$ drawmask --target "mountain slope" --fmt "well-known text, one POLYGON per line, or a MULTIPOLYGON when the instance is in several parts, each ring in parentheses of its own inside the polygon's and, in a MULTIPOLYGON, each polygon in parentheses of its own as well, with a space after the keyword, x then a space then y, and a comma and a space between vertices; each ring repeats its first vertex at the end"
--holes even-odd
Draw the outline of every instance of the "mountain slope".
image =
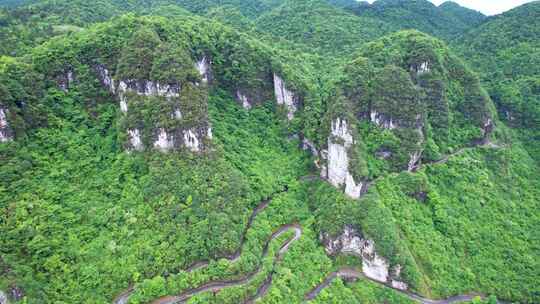
POLYGON ((525 134, 526 142, 530 143, 532 155, 537 156, 539 151, 538 146, 540 119, 540 25, 540 2, 536 1, 516 8, 501 15, 491 18, 484 24, 468 33, 454 43, 456 47, 467 60, 470 66, 479 72, 492 98, 496 103, 501 118, 505 120, 510 126, 519 127, 525 134))
POLYGON ((1 12, 0 39, 5 56, 0 56, 0 303, 5 293, 13 303, 168 303, 184 301, 199 303, 375 303, 412 304, 416 300, 450 302, 459 299, 491 304, 501 300, 525 303, 539 303, 540 249, 540 172, 535 151, 537 72, 534 65, 538 40, 535 3, 488 20, 451 49, 441 40, 416 30, 393 31, 407 26, 398 14, 417 17, 411 24, 450 38, 449 22, 459 23, 461 32, 484 17, 450 3, 438 8, 421 1, 388 0, 372 6, 351 1, 280 0, 136 1, 112 0, 89 2, 57 0, 1 12), (357 16, 346 10, 387 5, 389 16, 357 16), (473 298, 476 292, 490 298, 473 298), (489 49, 491 39, 498 48, 489 49))
POLYGON ((309 51, 324 54, 348 54, 357 46, 365 42, 381 36, 388 31, 386 24, 373 18, 361 18, 341 10, 321 0, 300 0, 298 1, 287 1, 280 6, 256 19, 256 27, 263 32, 270 32, 273 36, 284 38, 290 41, 306 45, 309 51))
POLYGON ((371 17, 386 22, 391 26, 393 30, 414 29, 433 35, 439 38, 447 40, 461 34, 482 22, 485 16, 478 12, 465 8, 461 7, 455 3, 447 2, 438 7, 427 0, 377 0, 371 5, 365 2, 360 2, 356 7, 350 8, 353 12, 359 16, 371 17))

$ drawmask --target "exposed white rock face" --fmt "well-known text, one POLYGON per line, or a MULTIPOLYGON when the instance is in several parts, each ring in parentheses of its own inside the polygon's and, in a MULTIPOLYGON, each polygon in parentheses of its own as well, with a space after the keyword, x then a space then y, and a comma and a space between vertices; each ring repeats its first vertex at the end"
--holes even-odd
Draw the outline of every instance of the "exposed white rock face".
POLYGON ((190 129, 183 132, 184 139, 184 143, 187 148, 194 152, 199 152, 201 149, 201 145, 199 139, 196 135, 196 131, 190 129))
POLYGON ((118 85, 118 93, 121 99, 126 93, 131 92, 136 94, 140 96, 157 96, 171 98, 180 96, 180 89, 179 85, 163 84, 156 82, 151 81, 121 80, 118 85))
POLYGON ((120 108, 123 113, 127 113, 128 110, 127 99, 128 98, 122 97, 120 99, 120 108))
POLYGON ((321 178, 326 179, 328 178, 328 168, 327 164, 328 156, 328 150, 324 149, 322 149, 320 154, 321 156, 321 161, 318 167, 320 167, 321 170, 320 175, 321 178))
POLYGON ((418 73, 421 74, 425 73, 430 72, 430 67, 429 62, 422 62, 419 68, 418 69, 418 73))
POLYGON ((364 185, 364 183, 360 182, 357 184, 354 179, 352 175, 349 173, 346 178, 345 185, 346 185, 345 190, 345 194, 352 198, 360 198, 361 196, 364 185))
POLYGON ((210 63, 206 56, 201 59, 202 60, 197 61, 196 66, 197 70, 198 70, 201 77, 203 83, 208 83, 210 79, 210 63))
POLYGON ((68 84, 70 84, 74 82, 74 78, 73 73, 72 71, 68 71, 67 76, 68 84))
POLYGON ((397 128, 397 123, 393 121, 394 120, 390 117, 391 118, 384 117, 386 116, 376 111, 371 111, 370 116, 371 121, 381 128, 393 130, 393 129, 397 128))
POLYGON ((409 153, 410 159, 408 163, 408 171, 411 172, 415 170, 413 169, 416 169, 418 163, 421 158, 422 154, 422 151, 415 151, 414 153, 410 154, 409 153))
MULTIPOLYGON (((181 88, 179 84, 172 84, 162 83, 146 80, 139 80, 127 79, 116 81, 112 78, 112 74, 103 66, 97 66, 96 70, 103 85, 112 93, 117 95, 119 99, 121 111, 125 113, 129 112, 129 106, 128 99, 133 96, 148 96, 163 97, 168 100, 180 97, 181 88)), ((194 152, 198 152, 202 150, 203 146, 203 139, 206 137, 212 139, 212 129, 208 126, 206 127, 198 127, 193 129, 180 131, 171 133, 170 131, 163 128, 158 129, 157 137, 153 143, 153 147, 164 152, 181 146, 185 146, 194 152)), ((137 129, 127 129, 129 147, 128 151, 132 150, 141 151, 145 148, 141 138, 141 130, 137 129)), ((209 62, 205 57, 196 64, 200 72, 207 76, 204 79, 208 80, 210 70, 209 62)), ((184 116, 180 109, 177 108, 169 114, 171 118, 181 120, 184 116)))
POLYGON ((170 149, 174 148, 174 142, 173 138, 169 136, 165 129, 161 128, 159 131, 158 137, 156 141, 154 143, 154 147, 157 149, 164 151, 170 150, 170 149))
POLYGON ((8 301, 7 295, 4 292, 0 290, 0 304, 6 304, 10 303, 8 301))
POLYGON ((389 283, 396 288, 407 289, 407 285, 399 280, 399 278, 401 271, 401 266, 397 265, 393 270, 392 275, 390 275, 390 270, 389 263, 375 252, 375 245, 373 241, 368 239, 364 239, 352 226, 345 226, 343 233, 336 238, 331 238, 326 234, 322 234, 321 237, 327 254, 332 255, 336 255, 340 253, 345 254, 349 254, 357 256, 362 259, 362 270, 366 277, 385 283, 389 283))
POLYGON ((408 289, 408 285, 404 282, 397 280, 401 276, 401 272, 402 268, 401 265, 396 265, 393 270, 391 284, 392 287, 401 290, 406 290, 408 289))
POLYGON ((273 77, 274 79, 274 89, 277 103, 280 105, 285 105, 287 108, 288 115, 287 113, 288 120, 292 120, 297 109, 296 100, 294 93, 287 89, 285 82, 279 76, 274 73, 273 77))
POLYGON ((99 78, 104 86, 112 93, 114 94, 116 90, 114 79, 113 80, 112 75, 108 69, 101 65, 97 65, 96 68, 99 78))
POLYGON ((420 65, 414 65, 410 67, 410 68, 412 72, 416 72, 417 76, 427 73, 431 71, 431 64, 427 61, 420 63, 420 65))
POLYGON ((353 144, 353 138, 346 121, 339 118, 332 122, 332 128, 331 135, 328 139, 327 170, 327 178, 332 185, 338 188, 345 184, 345 193, 352 198, 359 198, 361 195, 363 184, 361 183, 356 183, 353 177, 349 171, 349 160, 347 151, 353 144))
POLYGON ((178 85, 164 84, 156 82, 144 80, 139 81, 135 80, 121 80, 116 84, 110 71, 102 65, 98 65, 96 68, 98 75, 103 85, 112 93, 118 95, 120 102, 120 107, 122 112, 125 113, 128 111, 128 98, 126 94, 131 93, 141 96, 157 96, 169 98, 178 97, 180 96, 180 86, 178 85))
POLYGON ((11 133, 12 133, 8 122, 7 119, 8 110, 3 107, 0 104, 0 142, 7 142, 13 140, 13 137, 11 133))
POLYGON ((127 131, 129 139, 129 143, 131 144, 132 149, 138 151, 142 151, 144 148, 141 137, 140 131, 137 129, 128 129, 127 131))
POLYGON ((490 134, 493 129, 494 125, 493 126, 493 122, 491 118, 489 118, 484 122, 483 126, 482 131, 484 137, 490 134))
POLYGON ((236 94, 238 101, 242 102, 241 103, 243 108, 247 110, 251 109, 252 106, 251 102, 247 96, 243 94, 240 90, 237 90, 236 94))
POLYGON ((174 115, 174 118, 178 119, 182 119, 183 116, 180 110, 178 109, 177 108, 174 112, 173 117, 174 115))

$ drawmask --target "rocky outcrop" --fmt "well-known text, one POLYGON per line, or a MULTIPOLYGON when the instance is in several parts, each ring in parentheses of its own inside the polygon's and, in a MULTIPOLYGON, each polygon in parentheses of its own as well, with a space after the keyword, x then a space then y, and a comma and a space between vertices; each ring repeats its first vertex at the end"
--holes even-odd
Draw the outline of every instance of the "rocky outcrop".
POLYGON ((292 120, 294 118, 294 114, 297 110, 297 98, 293 92, 288 89, 285 83, 281 77, 274 73, 273 75, 274 83, 274 89, 276 100, 278 105, 284 105, 287 109, 287 116, 288 120, 292 120))
POLYGON ((11 128, 7 119, 9 112, 7 108, 0 104, 0 142, 5 142, 12 141, 13 139, 13 132, 11 128))
POLYGON ((397 265, 391 269, 387 260, 376 253, 375 248, 375 244, 372 240, 366 239, 355 229, 350 226, 345 226, 342 234, 335 238, 330 237, 327 233, 322 233, 321 238, 327 254, 333 256, 340 254, 345 254, 354 255, 362 259, 362 271, 365 276, 374 280, 391 285, 395 288, 406 290, 408 287, 406 283, 402 282, 400 278, 402 267, 397 265))
MULTIPOLYGON (((127 114, 129 110, 129 99, 133 96, 161 97, 169 101, 173 101, 181 96, 181 89, 180 84, 173 84, 161 83, 148 80, 123 80, 115 81, 112 77, 110 71, 103 66, 97 65, 96 70, 102 84, 113 94, 118 96, 121 111, 127 114)), ((168 130, 164 128, 158 128, 153 132, 153 147, 158 150, 164 152, 178 148, 185 147, 194 152, 199 152, 203 150, 204 139, 212 139, 212 132, 209 124, 201 124, 198 126, 183 130, 168 130)), ((134 128, 127 130, 128 140, 127 146, 128 151, 143 151, 145 148, 142 138, 142 130, 134 128)), ((203 81, 208 81, 210 76, 210 69, 208 60, 205 57, 197 63, 197 67, 201 74, 203 81)), ((181 108, 177 107, 170 115, 172 119, 182 120, 184 117, 181 108)))
POLYGON ((236 96, 237 100, 241 103, 242 107, 247 110, 251 109, 252 105, 252 102, 247 95, 244 94, 239 90, 236 91, 236 96))
POLYGON ((389 117, 376 111, 372 110, 370 113, 370 119, 373 123, 382 128, 392 130, 397 128, 397 122, 391 117, 389 117))
POLYGON ((195 130, 190 129, 185 131, 184 132, 184 143, 191 151, 198 152, 201 150, 201 143, 197 134, 195 130))
POLYGON ((8 301, 7 295, 4 292, 0 290, 0 304, 6 304, 10 303, 8 301))
POLYGON ((411 65, 410 70, 418 76, 427 73, 431 71, 431 63, 427 61, 425 61, 418 64, 411 65))
POLYGON ((417 168, 422 155, 422 151, 416 151, 410 154, 409 153, 410 158, 408 164, 408 169, 406 169, 410 172, 414 171, 417 168))
POLYGON ((203 83, 210 83, 212 75, 211 72, 211 62, 206 56, 196 62, 196 68, 199 72, 201 79, 203 83))
POLYGON ((98 75, 98 77, 104 87, 106 87, 110 92, 114 94, 116 91, 115 83, 112 74, 107 68, 102 65, 96 65, 95 69, 98 75))
POLYGON ((326 154, 327 162, 326 174, 321 174, 321 176, 326 176, 329 182, 335 187, 340 188, 344 185, 345 187, 345 193, 352 198, 358 198, 361 196, 362 192, 365 187, 365 183, 361 182, 357 183, 349 170, 349 160, 348 151, 354 143, 353 137, 346 120, 338 118, 332 121, 332 128, 330 137, 328 139, 328 149, 326 154))
POLYGON ((164 128, 160 128, 159 131, 157 140, 154 143, 154 148, 158 149, 162 151, 167 151, 173 148, 174 146, 174 142, 173 140, 164 128))
POLYGON ((128 129, 127 131, 129 144, 128 151, 134 150, 137 151, 142 151, 144 148, 141 137, 141 133, 139 129, 128 129))

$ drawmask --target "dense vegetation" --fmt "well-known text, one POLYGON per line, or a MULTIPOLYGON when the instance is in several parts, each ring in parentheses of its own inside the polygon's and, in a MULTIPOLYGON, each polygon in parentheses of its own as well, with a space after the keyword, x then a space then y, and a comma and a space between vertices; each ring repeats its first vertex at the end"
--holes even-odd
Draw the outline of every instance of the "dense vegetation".
MULTIPOLYGON (((129 303, 148 303, 161 297, 177 295, 210 282, 238 281, 252 274, 245 283, 194 295, 188 303, 247 303, 262 291, 261 303, 303 303, 307 294, 331 273, 344 267, 362 270, 362 259, 351 255, 328 256, 322 244, 321 235, 339 236, 347 225, 375 243, 376 252, 392 266, 402 265, 402 277, 411 292, 435 299, 474 292, 492 296, 484 302, 496 304, 496 298, 524 303, 540 303, 540 291, 536 283, 540 278, 540 167, 539 2, 534 2, 492 18, 448 2, 437 7, 424 0, 380 0, 371 5, 350 0, 235 0, 85 1, 0 1, 0 173, 0 288, 16 303, 108 303, 133 286, 129 303), (351 199, 319 176, 330 137, 330 124, 337 116, 349 122, 354 141, 347 151, 352 176, 368 185, 360 200, 351 199), (276 78, 282 79, 296 112, 287 120, 288 105, 277 105, 276 78), (176 141, 165 153, 154 144, 162 140, 161 129, 176 141), (192 138, 201 139, 200 151, 186 148, 192 138), (312 142, 315 156, 301 149, 306 138, 312 142), (133 148, 133 130, 137 130, 143 149, 133 148), (411 166, 411 156, 419 153, 419 159, 411 166)), ((355 281, 336 279, 314 299, 314 303, 413 303, 406 295, 363 278, 355 281)))
POLYGON ((460 51, 470 64, 478 70, 491 97, 496 104, 501 118, 509 125, 521 130, 523 140, 533 156, 538 159, 540 127, 540 44, 538 38, 540 34, 540 2, 532 2, 498 16, 493 17, 480 27, 471 31, 455 41, 456 48, 460 51))
POLYGON ((428 0, 413 0, 409 1, 397 0, 377 0, 371 5, 366 2, 358 2, 353 5, 351 4, 344 6, 349 10, 360 16, 374 18, 385 21, 391 26, 393 30, 406 29, 417 29, 421 31, 441 38, 448 39, 463 33, 479 24, 487 17, 479 12, 462 7, 455 3, 450 1, 444 3, 437 7, 428 0))

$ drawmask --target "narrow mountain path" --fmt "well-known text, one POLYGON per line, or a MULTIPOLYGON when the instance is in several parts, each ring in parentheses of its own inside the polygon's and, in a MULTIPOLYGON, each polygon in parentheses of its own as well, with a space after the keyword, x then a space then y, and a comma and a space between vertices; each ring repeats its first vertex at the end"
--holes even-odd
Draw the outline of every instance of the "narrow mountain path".
MULTIPOLYGON (((447 304, 467 302, 478 296, 483 297, 481 294, 470 294, 460 295, 441 300, 432 300, 409 292, 396 289, 389 285, 369 278, 363 275, 363 273, 351 268, 344 268, 328 275, 326 279, 312 290, 306 294, 305 299, 308 301, 315 299, 324 288, 331 284, 331 282, 337 278, 352 279, 363 278, 378 284, 392 289, 406 296, 410 299, 419 303, 426 304, 447 304)), ((178 295, 172 296, 167 296, 154 300, 152 304, 165 304, 184 303, 192 297, 198 294, 210 291, 217 292, 226 288, 245 285, 253 281, 262 269, 262 264, 257 269, 238 278, 229 280, 218 280, 208 282, 198 287, 190 289, 178 295)), ((270 236, 265 245, 263 252, 263 258, 268 254, 269 246, 272 241, 290 230, 294 231, 295 235, 286 242, 275 256, 273 267, 281 260, 291 245, 302 236, 302 228, 297 224, 288 224, 281 227, 270 236)), ((215 259, 226 259, 231 262, 235 262, 240 258, 248 230, 252 227, 253 222, 257 215, 267 207, 271 201, 271 198, 264 200, 252 211, 242 235, 239 248, 233 253, 215 259)), ((427 165, 446 163, 451 157, 464 153, 465 151, 479 147, 499 148, 503 147, 491 143, 462 148, 438 160, 419 165, 415 170, 427 165)), ((274 269, 272 269, 267 277, 257 291, 252 297, 245 301, 245 304, 251 304, 266 294, 270 288, 273 279, 274 269)), ((131 286, 115 298, 112 304, 127 304, 130 296, 136 289, 131 286)), ((194 263, 184 271, 190 272, 209 266, 209 260, 202 260, 194 263)), ((301 176, 300 181, 312 181, 322 179, 321 176, 301 176)), ((368 182, 368 187, 374 184, 378 179, 368 182)), ((273 196, 287 191, 286 187, 285 189, 274 194, 273 196)), ((498 301, 502 304, 506 303, 498 301)))
MULTIPOLYGON (((286 188, 271 195, 271 197, 260 202, 258 206, 253 210, 244 229, 238 249, 234 253, 215 258, 218 259, 226 259, 231 262, 235 262, 240 258, 248 230, 252 227, 253 221, 260 212, 267 208, 273 196, 286 192, 287 192, 287 188, 286 188)), ((274 233, 265 245, 265 250, 263 256, 265 256, 268 249, 267 247, 271 241, 291 229, 294 229, 295 233, 295 237, 284 245, 280 250, 281 254, 285 253, 291 243, 298 239, 301 235, 302 231, 299 225, 295 224, 283 225, 279 230, 274 233)), ((229 286, 238 285, 242 285, 250 281, 239 280, 236 284, 232 281, 215 282, 206 284, 196 289, 201 288, 203 290, 196 292, 187 298, 192 296, 197 293, 203 292, 207 290, 222 289, 229 286), (207 288, 202 288, 206 286, 207 288)), ((121 293, 113 300, 112 304, 127 304, 131 295, 132 295, 135 290, 135 286, 131 286, 121 293)), ((184 271, 191 272, 209 265, 209 260, 204 260, 195 262, 184 271)), ((257 274, 260 268, 250 275, 243 276, 245 280, 248 277, 252 278, 257 274)), ((165 302, 154 302, 157 303, 180 303, 183 301, 177 302, 166 302, 165 298, 161 298, 165 302)), ((172 299, 177 299, 178 297, 169 297, 172 299)), ((259 291, 264 295, 265 291, 259 291)), ((190 291, 195 291, 195 289, 190 291)))
MULTIPOLYGON (((196 288, 191 289, 175 296, 168 296, 157 299, 152 302, 154 304, 169 304, 184 303, 192 297, 198 294, 209 291, 217 292, 225 288, 245 285, 251 282, 262 269, 262 264, 257 269, 239 278, 230 280, 219 280, 206 283, 196 288)), ((268 253, 271 242, 285 233, 290 231, 294 231, 295 235, 287 240, 287 241, 279 250, 274 259, 274 268, 278 261, 280 261, 288 250, 291 244, 298 240, 302 235, 302 228, 297 224, 287 224, 278 229, 267 241, 263 250, 263 257, 265 257, 268 253)), ((269 288, 274 271, 272 270, 262 286, 259 289, 255 296, 245 302, 247 303, 252 303, 258 298, 263 296, 269 288)))
MULTIPOLYGON (((450 297, 445 299, 437 300, 422 297, 416 294, 410 292, 397 289, 385 283, 366 277, 362 272, 352 268, 345 267, 328 275, 324 281, 318 285, 305 295, 305 300, 308 301, 314 300, 317 296, 337 278, 348 279, 358 279, 360 278, 368 280, 384 287, 392 289, 399 293, 416 302, 423 304, 448 304, 469 302, 478 297, 485 299, 484 295, 476 293, 464 294, 450 297)), ((496 302, 500 304, 508 304, 507 302, 501 301, 496 302)))

